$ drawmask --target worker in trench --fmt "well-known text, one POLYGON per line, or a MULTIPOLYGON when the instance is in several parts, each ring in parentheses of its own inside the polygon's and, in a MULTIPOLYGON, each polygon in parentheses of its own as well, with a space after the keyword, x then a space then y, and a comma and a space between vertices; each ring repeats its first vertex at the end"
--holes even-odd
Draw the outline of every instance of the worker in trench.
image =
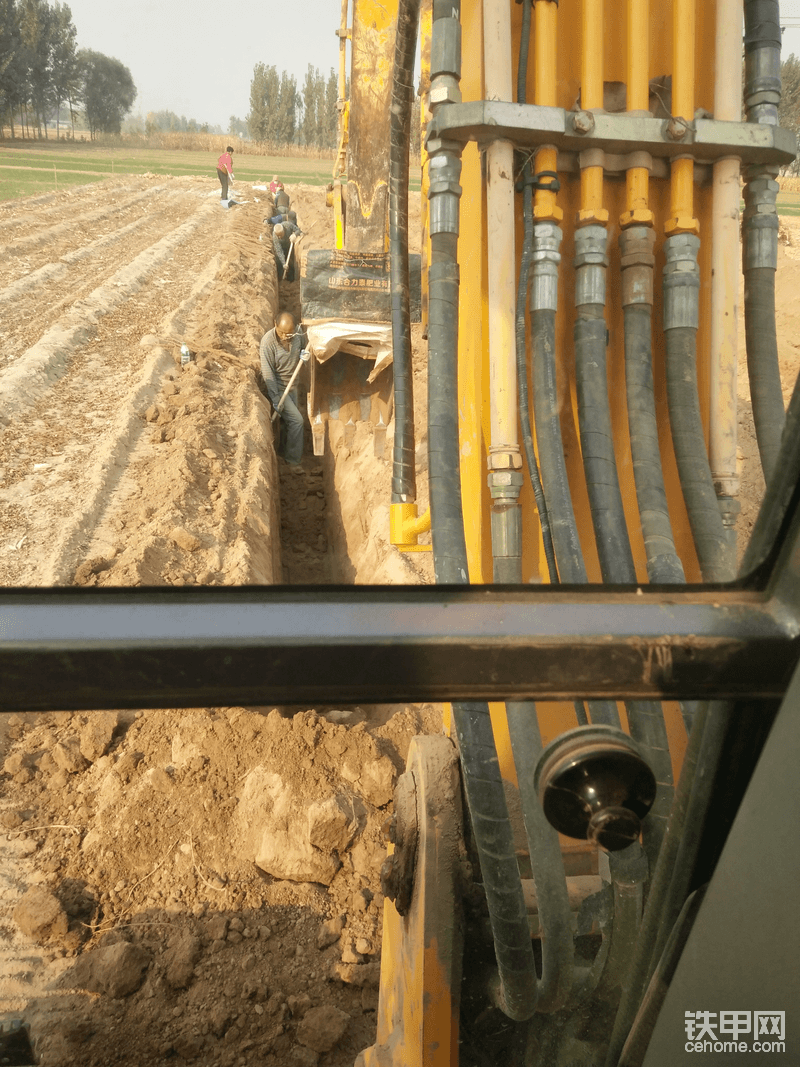
POLYGON ((284 459, 288 467, 296 470, 300 468, 303 451, 304 422, 302 413, 298 405, 298 395, 296 371, 300 362, 307 362, 310 357, 304 347, 302 331, 296 329, 295 318, 288 312, 284 311, 277 317, 274 328, 264 335, 260 344, 260 362, 267 393, 275 411, 280 413, 280 429, 276 453, 284 459), (288 394, 284 395, 294 377, 294 383, 288 394))
POLYGON ((279 280, 293 282, 299 279, 297 249, 293 248, 299 236, 295 231, 291 233, 284 224, 280 223, 273 227, 273 248, 278 276, 279 280))

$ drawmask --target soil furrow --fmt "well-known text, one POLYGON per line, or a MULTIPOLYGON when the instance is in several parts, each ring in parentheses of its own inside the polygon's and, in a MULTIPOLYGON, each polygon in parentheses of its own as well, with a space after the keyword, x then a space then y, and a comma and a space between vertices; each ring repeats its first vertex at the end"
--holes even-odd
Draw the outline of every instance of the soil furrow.
POLYGON ((36 264, 25 256, 41 250, 41 255, 52 259, 56 250, 63 246, 71 250, 82 240, 95 236, 104 226, 108 230, 116 229, 126 212, 136 210, 141 211, 148 201, 160 197, 168 191, 168 185, 151 186, 121 201, 113 196, 104 199, 102 205, 84 213, 47 226, 34 228, 28 233, 0 246, 0 255, 3 265, 0 275, 0 282, 5 283, 36 264))
POLYGON ((39 340, 0 375, 0 423, 6 423, 27 409, 61 377, 76 353, 96 333, 98 323, 114 309, 121 308, 124 317, 129 299, 147 284, 146 294, 149 299, 155 287, 168 286, 170 278, 176 277, 174 264, 178 247, 214 216, 214 207, 203 203, 192 217, 138 255, 82 300, 74 303, 72 308, 42 335, 39 340), (153 282, 147 281, 159 267, 162 276, 153 282))

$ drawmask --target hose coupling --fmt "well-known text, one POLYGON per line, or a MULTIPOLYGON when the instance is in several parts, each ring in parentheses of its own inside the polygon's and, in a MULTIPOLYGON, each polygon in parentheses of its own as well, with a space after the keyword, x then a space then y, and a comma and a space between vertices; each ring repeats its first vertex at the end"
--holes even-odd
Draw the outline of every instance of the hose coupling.
POLYGON ((699 324, 699 305, 700 279, 697 259, 700 245, 700 238, 693 234, 681 233, 672 235, 665 240, 663 245, 666 258, 663 274, 664 329, 685 328, 697 329, 699 324))
POLYGON ((432 79, 436 79, 442 75, 449 75, 457 81, 461 75, 461 24, 457 18, 449 17, 444 17, 436 20, 432 25, 430 70, 432 79))
POLYGON ((547 221, 534 223, 532 263, 531 308, 535 310, 557 310, 558 302, 558 278, 561 255, 559 250, 564 233, 557 224, 547 221))
POLYGON ((606 278, 608 262, 607 248, 608 242, 608 232, 605 226, 596 224, 583 227, 575 231, 575 241, 576 253, 574 263, 576 272, 575 291, 575 302, 578 307, 590 304, 604 306, 606 299, 606 278))
POLYGON ((619 243, 621 258, 621 286, 623 307, 635 304, 644 304, 652 306, 654 289, 654 270, 655 260, 654 249, 656 236, 653 227, 644 225, 635 225, 621 231, 619 238, 619 243))
POLYGON ((444 74, 433 78, 429 92, 429 104, 432 111, 438 105, 462 102, 462 96, 458 80, 453 76, 444 74))
POLYGON ((428 193, 430 204, 430 234, 448 233, 459 234, 459 200, 463 189, 459 182, 461 171, 461 157, 456 151, 446 149, 432 154, 429 160, 429 177, 430 183, 428 193))
POLYGON ((762 268, 776 269, 779 222, 776 207, 778 184, 765 168, 751 168, 748 172, 743 194, 745 204, 742 227, 743 233, 743 270, 762 268))
POLYGON ((780 47, 755 47, 745 55, 745 82, 744 99, 747 121, 773 125, 778 125, 778 108, 781 98, 780 47))
POLYGON ((735 528, 741 509, 741 505, 738 499, 725 495, 720 495, 719 490, 719 484, 715 482, 715 488, 718 494, 717 498, 723 526, 727 528, 735 528))
POLYGON ((522 471, 490 471, 488 480, 492 501, 490 519, 494 582, 518 584, 521 580, 522 536, 522 520, 519 500, 523 479, 522 471))
POLYGON ((490 490, 490 494, 493 500, 518 500, 523 482, 523 475, 521 470, 505 469, 507 470, 491 470, 488 475, 487 482, 490 490))

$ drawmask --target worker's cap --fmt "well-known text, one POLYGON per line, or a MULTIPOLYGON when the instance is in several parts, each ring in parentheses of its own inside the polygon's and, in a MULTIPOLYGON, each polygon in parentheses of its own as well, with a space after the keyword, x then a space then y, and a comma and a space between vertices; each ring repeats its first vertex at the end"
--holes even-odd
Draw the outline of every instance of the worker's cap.
POLYGON ((280 237, 284 236, 285 231, 283 225, 279 223, 275 225, 274 230, 274 234, 280 237))
POLYGON ((296 223, 297 219, 297 215, 295 211, 294 212, 293 210, 288 212, 288 219, 293 222, 296 223))

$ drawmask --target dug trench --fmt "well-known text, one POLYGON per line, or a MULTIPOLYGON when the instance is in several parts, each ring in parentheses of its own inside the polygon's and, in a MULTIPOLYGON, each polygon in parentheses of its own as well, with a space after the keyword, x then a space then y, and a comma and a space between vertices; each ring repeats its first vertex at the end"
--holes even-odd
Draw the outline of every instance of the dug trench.
MULTIPOLYGON (((25 1019, 42 1065, 97 1065, 197 1061, 206 1065, 287 1064, 350 1067, 359 1050, 374 1042, 381 941, 383 833, 395 782, 415 733, 440 730, 441 709, 433 706, 159 709, 11 716, 3 748, 0 810, 0 1020, 25 1019)), ((182 209, 191 226, 179 238, 183 255, 199 215, 204 248, 176 306, 166 306, 155 327, 127 330, 124 348, 141 358, 141 373, 104 413, 112 427, 90 448, 76 428, 84 413, 71 408, 71 422, 52 418, 53 391, 83 360, 95 384, 111 372, 107 346, 119 323, 81 335, 56 372, 47 362, 39 397, 23 396, 20 403, 50 405, 50 426, 37 425, 34 410, 23 445, 5 439, 4 516, 10 531, 4 584, 159 585, 430 581, 426 556, 402 557, 388 543, 389 466, 373 455, 371 428, 360 424, 349 444, 333 425, 324 457, 312 456, 310 438, 299 474, 276 459, 269 408, 258 376, 258 342, 280 309, 301 313, 298 283, 278 285, 262 193, 250 189, 235 210, 182 209), (188 344, 194 359, 181 367, 179 344, 188 344), (81 448, 83 475, 66 470, 81 448)), ((321 188, 290 188, 309 247, 326 247, 331 230, 321 188)), ((25 341, 33 348, 50 325, 44 317, 25 341)), ((67 398, 83 397, 90 383, 79 378, 67 398)), ((37 249, 36 228, 13 236, 37 249)))
MULTIPOLYGON (((441 728, 436 707, 337 707, 64 712, 10 718, 0 759, 0 1021, 21 1017, 30 1024, 40 1063, 65 1067, 197 1061, 209 1067, 251 1064, 350 1067, 358 1051, 374 1041, 380 947, 382 827, 413 734, 441 728)), ((264 219, 267 205, 261 189, 240 190, 245 203, 223 212, 205 183, 139 176, 0 209, 0 357, 0 412, 15 412, 0 428, 0 584, 163 585, 430 581, 429 558, 401 556, 387 544, 390 469, 373 455, 370 429, 359 424, 351 440, 331 425, 326 455, 314 458, 308 443, 300 474, 286 473, 275 456, 268 406, 258 384, 258 342, 280 308, 300 313, 298 286, 279 286, 264 219), (195 358, 181 368, 180 343, 188 344, 195 358)), ((793 220, 789 220, 778 275, 781 368, 787 396, 797 370, 797 284, 800 272, 793 220)), ((744 543, 762 492, 745 380, 741 380, 741 452, 744 505, 740 526, 744 543)), ((305 233, 305 248, 329 246, 331 227, 321 188, 290 188, 305 233)), ((423 367, 416 360, 419 498, 426 506, 423 367)))

